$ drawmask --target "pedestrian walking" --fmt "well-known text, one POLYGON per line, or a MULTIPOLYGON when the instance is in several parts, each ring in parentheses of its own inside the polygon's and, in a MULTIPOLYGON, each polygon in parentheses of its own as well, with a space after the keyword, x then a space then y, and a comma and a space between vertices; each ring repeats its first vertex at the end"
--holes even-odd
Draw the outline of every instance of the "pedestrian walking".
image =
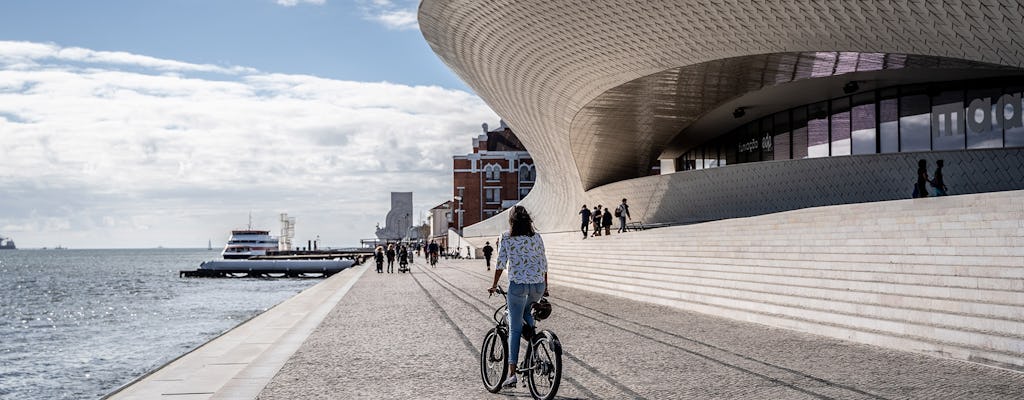
POLYGON ((384 250, 382 246, 377 246, 374 253, 374 257, 376 264, 376 273, 383 273, 383 264, 385 256, 384 254, 384 250))
POLYGON ((493 249, 488 240, 483 248, 483 252, 486 262, 487 271, 488 270, 490 270, 491 261, 491 257, 494 249, 493 249))
POLYGON ((935 196, 947 196, 947 188, 944 184, 943 174, 942 169, 943 169, 944 161, 940 159, 935 162, 937 166, 934 173, 932 178, 931 183, 934 189, 935 196))
POLYGON ((602 226, 605 231, 605 235, 610 235, 610 227, 613 222, 613 217, 611 213, 608 208, 605 208, 602 217, 602 226))
POLYGON ((584 203, 579 213, 582 216, 581 231, 583 235, 583 239, 586 239, 588 236, 588 228, 590 224, 591 218, 591 212, 584 203))
POLYGON ((631 220, 631 217, 629 211, 629 207, 627 203, 627 199, 623 198, 621 203, 615 210, 615 216, 619 219, 620 225, 618 233, 627 232, 626 223, 627 218, 631 220))
POLYGON ((927 164, 926 160, 920 159, 918 163, 917 174, 917 180, 914 187, 913 196, 915 198, 923 198, 928 197, 928 194, 926 185, 929 181, 927 173, 927 164))
POLYGON ((396 252, 393 244, 389 244, 385 254, 387 259, 387 273, 393 273, 394 262, 396 256, 396 252))
POLYGON ((591 236, 601 236, 601 216, 602 214, 600 205, 597 205, 592 212, 592 222, 594 227, 594 231, 591 236))
POLYGON ((530 304, 538 301, 544 296, 548 296, 547 283, 547 275, 548 265, 543 241, 540 234, 536 233, 530 216, 524 206, 515 206, 509 217, 510 230, 503 233, 498 244, 498 255, 492 285, 487 291, 493 294, 496 290, 503 270, 507 269, 509 283, 507 298, 507 304, 509 316, 508 355, 507 359, 509 366, 508 378, 504 381, 503 386, 515 386, 517 382, 516 370, 518 365, 520 344, 525 324, 531 332, 535 325, 531 312, 530 304))

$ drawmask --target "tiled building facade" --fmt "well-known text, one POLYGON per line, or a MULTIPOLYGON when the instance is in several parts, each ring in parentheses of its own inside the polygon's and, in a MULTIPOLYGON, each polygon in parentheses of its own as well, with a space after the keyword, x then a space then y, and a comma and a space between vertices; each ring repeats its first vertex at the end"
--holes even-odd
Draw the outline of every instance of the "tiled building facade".
POLYGON ((453 197, 455 201, 454 228, 461 232, 461 228, 471 225, 491 217, 516 204, 530 192, 536 179, 536 171, 533 161, 523 145, 508 126, 502 121, 501 126, 494 130, 488 130, 487 124, 483 124, 483 134, 473 140, 473 153, 453 156, 454 172, 454 188, 453 197))

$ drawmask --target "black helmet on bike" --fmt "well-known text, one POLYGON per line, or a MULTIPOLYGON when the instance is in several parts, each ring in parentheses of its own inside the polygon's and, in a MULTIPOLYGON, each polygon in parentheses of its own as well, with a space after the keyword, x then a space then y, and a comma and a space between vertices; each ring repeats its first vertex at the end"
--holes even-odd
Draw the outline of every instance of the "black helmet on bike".
POLYGON ((533 303, 532 308, 532 314, 534 319, 539 320, 543 320, 549 317, 551 313, 552 309, 551 305, 546 298, 541 298, 539 302, 533 303))

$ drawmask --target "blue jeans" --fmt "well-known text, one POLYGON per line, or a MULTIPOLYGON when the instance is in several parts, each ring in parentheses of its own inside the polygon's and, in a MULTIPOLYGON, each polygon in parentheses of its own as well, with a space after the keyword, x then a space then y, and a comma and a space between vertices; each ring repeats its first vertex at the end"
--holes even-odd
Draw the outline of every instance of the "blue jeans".
POLYGON ((532 314, 527 306, 540 300, 547 286, 543 283, 529 284, 523 284, 510 282, 507 299, 509 314, 509 358, 508 363, 514 365, 518 365, 519 355, 519 350, 523 324, 524 322, 532 327, 535 326, 532 314))

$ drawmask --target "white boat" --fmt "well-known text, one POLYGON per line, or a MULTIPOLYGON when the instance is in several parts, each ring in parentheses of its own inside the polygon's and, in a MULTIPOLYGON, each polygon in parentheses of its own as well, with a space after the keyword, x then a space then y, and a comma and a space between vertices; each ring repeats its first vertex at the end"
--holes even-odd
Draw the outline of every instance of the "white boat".
POLYGON ((222 252, 223 259, 247 259, 256 256, 262 256, 267 254, 267 251, 278 250, 278 238, 271 236, 269 230, 262 230, 247 229, 243 230, 233 230, 222 252))

